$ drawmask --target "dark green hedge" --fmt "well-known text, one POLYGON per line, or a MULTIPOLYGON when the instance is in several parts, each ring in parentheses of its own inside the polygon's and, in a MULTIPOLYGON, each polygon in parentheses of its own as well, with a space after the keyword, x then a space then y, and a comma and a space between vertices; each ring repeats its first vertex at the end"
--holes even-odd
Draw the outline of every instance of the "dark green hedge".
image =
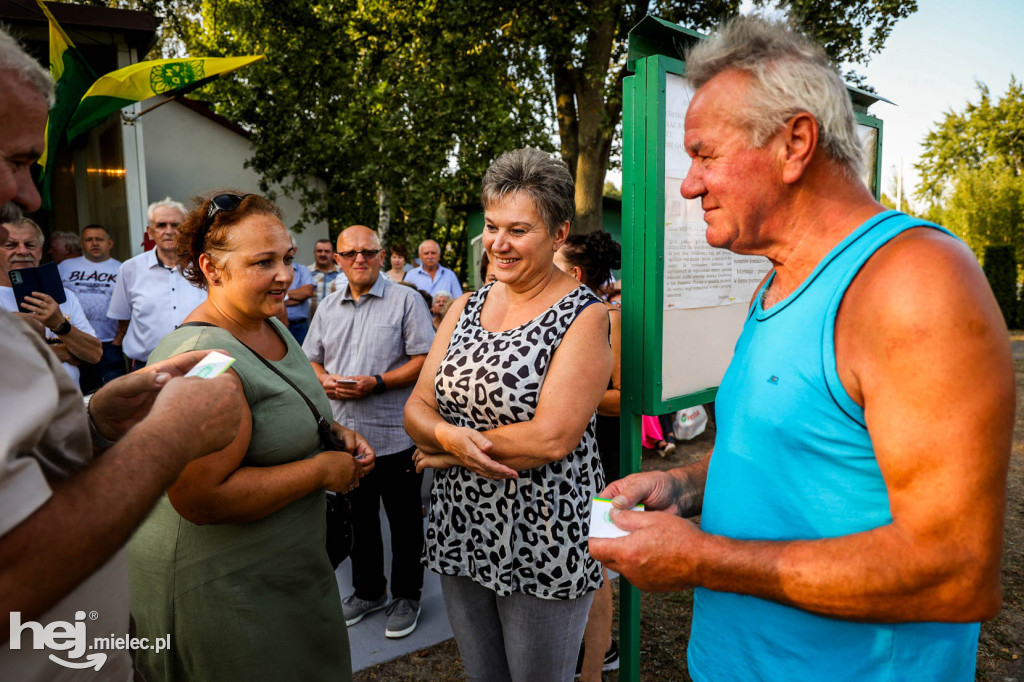
POLYGON ((1014 245, 990 245, 985 247, 983 269, 1008 326, 1012 329, 1016 328, 1018 300, 1017 291, 1017 268, 1015 250, 1014 245))

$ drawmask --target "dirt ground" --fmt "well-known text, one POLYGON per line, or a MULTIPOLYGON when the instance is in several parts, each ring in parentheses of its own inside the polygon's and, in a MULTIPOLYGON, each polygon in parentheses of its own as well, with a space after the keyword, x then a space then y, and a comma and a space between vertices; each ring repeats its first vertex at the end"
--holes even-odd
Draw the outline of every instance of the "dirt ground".
MULTIPOLYGON (((1024 682, 1024 413, 1019 399, 1009 475, 1002 575, 1004 607, 996 618, 982 625, 978 653, 976 679, 997 682, 1024 682)), ((646 682, 689 682, 685 652, 688 639, 692 606, 692 590, 661 595, 643 594, 641 612, 641 678, 646 682)), ((440 644, 356 673, 356 682, 377 681, 395 682, 406 681, 456 682, 465 678, 458 650, 453 639, 440 644)), ((644 453, 643 470, 666 469, 686 463, 706 453, 714 440, 714 429, 711 425, 704 434, 678 448, 672 456, 664 459, 652 452, 644 453)), ((1012 337, 1018 396, 1024 396, 1024 332, 1013 332, 1012 337)), ((618 680, 617 671, 604 674, 604 682, 618 680)))

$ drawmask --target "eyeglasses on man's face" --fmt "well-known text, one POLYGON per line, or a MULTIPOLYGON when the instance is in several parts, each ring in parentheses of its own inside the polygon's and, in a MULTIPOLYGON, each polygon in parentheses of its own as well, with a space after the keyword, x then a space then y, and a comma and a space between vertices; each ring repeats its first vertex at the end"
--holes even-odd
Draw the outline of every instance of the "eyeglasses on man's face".
POLYGON ((354 260, 358 255, 362 255, 364 259, 368 261, 376 257, 381 253, 382 249, 368 249, 366 250, 355 250, 339 252, 338 255, 345 260, 354 260))

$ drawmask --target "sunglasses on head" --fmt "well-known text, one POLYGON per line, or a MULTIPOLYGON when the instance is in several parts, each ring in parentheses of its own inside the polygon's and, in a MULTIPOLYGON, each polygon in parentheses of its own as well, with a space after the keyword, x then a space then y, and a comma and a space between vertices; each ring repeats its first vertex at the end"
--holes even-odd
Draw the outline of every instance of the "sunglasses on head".
POLYGON ((224 194, 218 195, 212 198, 207 213, 207 221, 212 223, 212 220, 217 213, 222 211, 226 212, 236 210, 247 196, 253 196, 247 193, 242 195, 230 194, 224 194))
POLYGON ((198 235, 199 240, 199 244, 204 244, 206 235, 217 213, 222 212, 228 212, 236 210, 246 198, 254 195, 246 193, 241 195, 233 194, 223 194, 213 197, 207 210, 207 215, 203 226, 198 235))

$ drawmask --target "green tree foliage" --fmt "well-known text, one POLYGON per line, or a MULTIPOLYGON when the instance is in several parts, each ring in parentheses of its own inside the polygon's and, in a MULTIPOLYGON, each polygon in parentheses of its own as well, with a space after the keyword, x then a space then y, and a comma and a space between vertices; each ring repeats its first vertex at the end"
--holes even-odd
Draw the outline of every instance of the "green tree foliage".
MULTIPOLYGON (((930 219, 947 227, 964 240, 989 271, 988 246, 995 246, 1012 253, 1018 245, 1024 245, 1024 100, 1024 86, 1012 77, 1006 94, 997 101, 993 99, 987 86, 978 82, 980 101, 969 103, 962 112, 950 110, 927 134, 920 162, 916 166, 922 179, 916 195, 930 204, 927 213, 930 219)), ((1010 326, 1016 316, 1013 307, 1008 308, 999 300, 1010 326)), ((1016 296, 1016 283, 1019 278, 1014 265, 1012 296, 1016 296)), ((993 289, 1000 295, 993 280, 993 289)))
POLYGON ((983 268, 1008 327, 1012 329, 1016 327, 1017 291, 1017 267, 1015 249, 1012 245, 1003 244, 987 246, 984 251, 984 263, 983 268))
MULTIPOLYGON (((577 180, 577 231, 600 229, 603 182, 620 136, 627 33, 648 12, 703 32, 739 11, 740 0, 551 0, 545 3, 508 3, 503 0, 349 0, 110 0, 111 4, 152 10, 166 19, 165 46, 181 45, 187 53, 208 55, 267 54, 267 60, 209 88, 218 110, 254 132, 252 165, 267 182, 277 182, 306 205, 305 219, 324 218, 339 226, 354 222, 375 224, 381 207, 389 209, 393 236, 413 243, 426 235, 450 244, 461 239, 465 216, 456 207, 474 201, 485 166, 503 151, 528 144, 559 151, 577 180), (311 188, 305 177, 319 176, 323 184, 311 188)), ((895 21, 916 11, 916 0, 755 0, 755 6, 786 12, 819 40, 836 63, 862 62, 882 47, 895 21)))
POLYGON ((963 239, 980 258, 988 245, 1002 245, 1013 246, 1024 243, 1024 177, 1016 174, 1010 169, 994 164, 977 169, 961 169, 952 173, 950 181, 951 186, 941 204, 934 206, 929 214, 932 219, 948 228, 963 239))
MULTIPOLYGON (((653 14, 698 31, 706 31, 739 11, 741 0, 636 0, 630 3, 619 0, 554 0, 544 3, 527 3, 511 9, 503 0, 477 0, 483 14, 508 17, 507 32, 546 60, 556 103, 560 153, 576 178, 577 219, 573 229, 582 233, 602 228, 601 193, 620 127, 622 111, 622 82, 626 75, 627 32, 647 14, 653 14)), ((797 25, 819 41, 837 64, 866 61, 871 55, 881 49, 896 21, 917 11, 916 0, 755 0, 755 6, 787 14, 797 25)))
MULTIPOLYGON (((335 231, 354 222, 377 226, 382 202, 391 214, 387 241, 403 241, 413 250, 421 239, 431 237, 443 244, 462 244, 466 213, 456 208, 477 201, 480 178, 489 163, 505 149, 528 145, 554 150, 546 122, 554 117, 540 62, 522 51, 496 27, 482 27, 478 16, 462 5, 404 0, 379 0, 371 2, 308 2, 304 0, 251 0, 228 2, 212 0, 140 0, 137 6, 175 17, 171 28, 190 54, 218 55, 265 54, 267 59, 232 78, 210 85, 206 94, 220 112, 252 131, 254 154, 250 163, 262 176, 265 191, 274 182, 306 207, 298 223, 326 219, 335 231)), ((464 249, 455 248, 446 262, 459 270, 464 249)))
MULTIPOLYGON (((883 48, 895 24, 901 19, 907 18, 917 11, 917 1, 885 0, 880 1, 864 0, 842 0, 838 2, 822 2, 818 0, 782 0, 774 4, 794 18, 798 26, 808 35, 815 37, 831 57, 839 64, 866 64, 872 56, 883 48)), ((864 76, 850 69, 845 75, 847 81, 864 85, 864 76)))
POLYGON ((979 82, 980 101, 969 103, 962 112, 949 110, 926 136, 920 161, 915 166, 920 173, 921 183, 917 191, 918 198, 934 203, 940 202, 946 193, 954 189, 958 171, 990 168, 1007 171, 1019 177, 1024 169, 1024 86, 1012 77, 1006 94, 997 101, 993 101, 988 86, 979 82))

